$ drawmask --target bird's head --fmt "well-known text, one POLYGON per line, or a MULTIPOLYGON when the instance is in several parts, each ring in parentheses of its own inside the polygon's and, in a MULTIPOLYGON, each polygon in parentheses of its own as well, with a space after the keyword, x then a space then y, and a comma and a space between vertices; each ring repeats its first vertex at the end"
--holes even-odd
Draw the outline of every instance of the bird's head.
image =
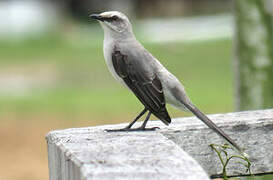
POLYGON ((108 11, 98 14, 91 14, 90 16, 91 18, 99 21, 105 32, 106 33, 108 33, 112 35, 127 35, 127 36, 132 34, 132 27, 130 22, 128 18, 123 13, 116 11, 108 11))

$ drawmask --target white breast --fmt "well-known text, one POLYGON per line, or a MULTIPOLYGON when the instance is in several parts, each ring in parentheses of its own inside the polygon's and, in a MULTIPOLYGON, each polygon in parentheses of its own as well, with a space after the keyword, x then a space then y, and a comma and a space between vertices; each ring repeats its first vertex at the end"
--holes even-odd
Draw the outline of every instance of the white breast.
POLYGON ((114 41, 111 37, 107 36, 105 36, 104 41, 104 49, 103 47, 104 56, 106 63, 107 66, 110 72, 115 79, 119 82, 126 87, 128 86, 124 83, 124 82, 118 75, 115 70, 112 62, 112 53, 114 46, 115 42, 114 41))

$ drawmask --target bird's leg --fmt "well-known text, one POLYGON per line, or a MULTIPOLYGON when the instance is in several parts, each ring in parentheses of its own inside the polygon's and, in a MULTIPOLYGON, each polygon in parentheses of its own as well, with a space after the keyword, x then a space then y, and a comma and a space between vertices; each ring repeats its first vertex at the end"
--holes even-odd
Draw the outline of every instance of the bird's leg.
POLYGON ((126 131, 130 131, 134 129, 131 129, 131 128, 135 122, 147 112, 147 109, 145 108, 128 126, 124 127, 126 128, 118 129, 106 129, 107 132, 111 132, 126 131))
POLYGON ((125 129, 131 129, 131 128, 135 122, 147 112, 147 109, 145 108, 132 122, 127 126, 126 125, 125 129))
POLYGON ((141 129, 145 129, 147 123, 151 115, 151 114, 150 110, 149 112, 145 119, 143 123, 139 128, 141 129))
POLYGON ((151 115, 151 114, 150 110, 149 112, 145 119, 143 123, 140 127, 135 129, 137 132, 137 130, 142 131, 150 130, 150 131, 154 130, 159 129, 159 127, 147 128, 145 128, 148 121, 151 115))

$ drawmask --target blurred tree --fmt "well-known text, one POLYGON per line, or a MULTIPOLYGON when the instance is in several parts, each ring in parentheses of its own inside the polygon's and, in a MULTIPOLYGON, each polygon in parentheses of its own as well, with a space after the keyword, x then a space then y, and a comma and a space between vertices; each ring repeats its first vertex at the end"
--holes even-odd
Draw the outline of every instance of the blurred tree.
POLYGON ((196 15, 212 14, 219 13, 230 12, 232 6, 232 2, 229 0, 193 0, 195 1, 189 0, 171 0, 165 1, 167 0, 134 0, 136 3, 136 9, 138 17, 163 17, 187 16, 196 15))
POLYGON ((234 0, 235 6, 236 32, 235 35, 235 72, 236 94, 236 110, 244 110, 268 108, 273 108, 273 0, 234 0))
POLYGON ((109 0, 111 1, 101 0, 63 0, 67 10, 71 15, 79 20, 82 19, 85 23, 87 17, 88 19, 88 15, 92 13, 100 13, 106 11, 111 11, 113 10, 122 12, 129 15, 134 15, 135 0, 109 0))
MULTIPOLYGON (((134 16, 142 18, 151 17, 163 17, 188 16, 193 15, 212 14, 219 13, 230 12, 232 4, 233 3, 229 0, 174 0, 138 0, 59 0, 58 3, 62 4, 65 10, 74 17, 86 21, 87 15, 91 13, 97 13, 105 11, 114 10, 120 11, 130 16, 130 17, 134 16)), ((55 1, 51 0, 49 1, 55 1)))

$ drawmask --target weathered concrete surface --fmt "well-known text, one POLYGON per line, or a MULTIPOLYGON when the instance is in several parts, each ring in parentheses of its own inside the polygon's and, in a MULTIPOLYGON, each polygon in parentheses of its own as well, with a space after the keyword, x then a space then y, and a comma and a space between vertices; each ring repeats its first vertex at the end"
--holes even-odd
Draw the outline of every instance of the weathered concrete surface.
POLYGON ((50 180, 61 179, 72 179, 76 180, 81 179, 149 179, 182 179, 201 179, 199 180, 209 179, 207 175, 196 161, 171 141, 158 132, 125 132, 113 133, 105 132, 102 127, 95 128, 87 128, 71 129, 51 132, 47 135, 49 155, 50 180))
MULTIPOLYGON (((273 172, 273 109, 268 110, 249 111, 223 114, 217 114, 209 116, 213 121, 241 146, 250 157, 252 164, 252 173, 257 174, 269 172, 273 172)), ((214 175, 221 174, 222 170, 222 167, 216 153, 214 153, 208 145, 213 143, 216 144, 222 144, 226 142, 215 133, 204 125, 203 125, 201 121, 197 121, 195 117, 188 118, 179 118, 172 121, 174 122, 170 127, 162 129, 160 132, 174 142, 185 151, 191 155, 196 160, 197 160, 209 175, 214 175)), ((228 175, 244 175, 246 169, 242 166, 235 163, 238 160, 236 159, 231 161, 227 169, 228 175)))
MULTIPOLYGON (((50 179, 113 179, 182 179, 209 179, 202 169, 187 153, 197 160, 209 175, 214 175, 221 174, 221 166, 218 158, 215 153, 210 149, 209 144, 213 143, 220 144, 225 142, 211 130, 206 127, 202 122, 194 117, 173 119, 173 123, 167 127, 158 121, 149 122, 147 126, 158 126, 162 129, 152 132, 105 132, 104 129, 125 127, 125 124, 84 128, 71 129, 55 131, 50 132, 47 136, 49 159, 50 179)), ((267 110, 210 115, 209 117, 215 122, 240 145, 243 147, 250 156, 253 164, 252 172, 257 173, 273 172, 273 109, 267 110)), ((232 160, 228 168, 228 175, 243 175, 245 171, 244 167, 236 164, 232 160)))

